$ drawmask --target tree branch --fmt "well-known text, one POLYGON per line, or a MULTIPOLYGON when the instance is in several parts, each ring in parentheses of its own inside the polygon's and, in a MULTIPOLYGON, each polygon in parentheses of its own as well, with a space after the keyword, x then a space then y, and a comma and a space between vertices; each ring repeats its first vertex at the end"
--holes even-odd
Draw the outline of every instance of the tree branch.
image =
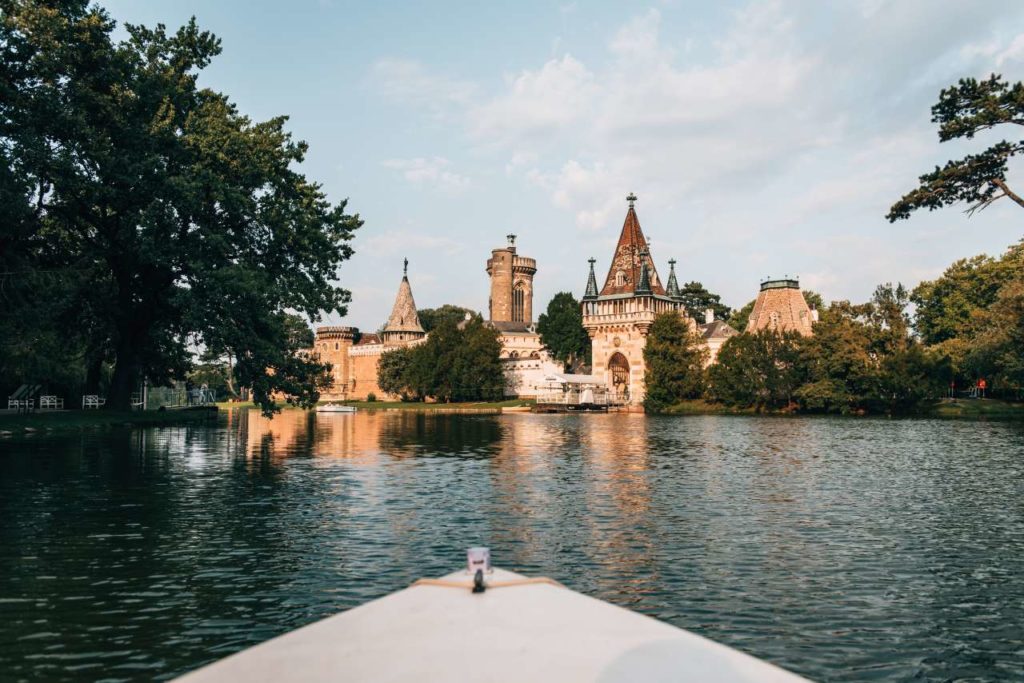
POLYGON ((1010 190, 1002 179, 995 178, 991 182, 1001 189, 1005 194, 1021 207, 1024 207, 1024 199, 1010 190))

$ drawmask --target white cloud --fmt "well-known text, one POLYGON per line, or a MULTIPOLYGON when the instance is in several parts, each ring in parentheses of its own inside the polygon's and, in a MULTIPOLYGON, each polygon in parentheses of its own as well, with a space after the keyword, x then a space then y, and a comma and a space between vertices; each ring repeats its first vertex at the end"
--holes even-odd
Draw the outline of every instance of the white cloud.
POLYGON ((398 171, 408 181, 414 185, 432 187, 450 193, 457 193, 468 189, 471 183, 468 177, 449 171, 450 161, 442 157, 436 157, 428 158, 419 157, 408 159, 395 159, 384 161, 383 166, 398 171))
POLYGON ((371 85, 375 90, 391 100, 402 103, 425 107, 435 116, 440 115, 452 106, 464 106, 472 100, 477 89, 472 82, 450 78, 433 72, 417 61, 402 59, 383 59, 375 62, 371 69, 370 78, 371 85))
MULTIPOLYGON (((477 86, 406 63, 391 67, 386 91, 430 112, 442 112, 453 124, 451 133, 464 143, 464 157, 448 152, 461 165, 475 162, 474 180, 499 197, 502 189, 485 186, 489 178, 521 180, 598 242, 613 239, 625 209, 624 194, 636 190, 644 229, 655 234, 659 263, 674 255, 694 271, 681 271, 681 278, 707 278, 706 284, 739 303, 748 300, 761 274, 804 271, 806 284, 838 298, 854 298, 865 281, 909 280, 918 260, 938 260, 939 244, 920 235, 940 236, 961 218, 955 210, 892 227, 883 220, 890 204, 914 186, 918 174, 963 152, 953 144, 938 146, 928 112, 940 89, 965 76, 977 76, 1024 60, 1022 13, 1001 13, 977 2, 949 3, 937 11, 932 0, 868 0, 836 6, 781 1, 756 2, 728 15, 724 25, 690 24, 676 8, 648 9, 608 30, 599 49, 583 49, 567 31, 564 38, 575 50, 546 59, 542 53, 526 59, 522 68, 477 86), (861 232, 865 239, 842 239, 861 232)), ((443 184, 452 166, 419 160, 420 165, 391 165, 413 182, 443 184)), ((573 21, 583 21, 585 10, 572 4, 573 21)), ((957 246, 942 244, 942 259, 957 246)))
POLYGON ((461 243, 447 236, 433 235, 422 231, 404 230, 391 230, 370 236, 363 244, 356 243, 357 250, 363 250, 378 255, 405 254, 424 251, 435 251, 447 254, 454 254, 462 249, 461 243))

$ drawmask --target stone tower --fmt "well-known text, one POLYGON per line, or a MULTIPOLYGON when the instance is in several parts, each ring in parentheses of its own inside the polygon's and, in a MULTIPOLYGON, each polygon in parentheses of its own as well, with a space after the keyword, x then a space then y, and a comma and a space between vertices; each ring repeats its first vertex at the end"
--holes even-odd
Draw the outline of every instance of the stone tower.
POLYGON ((795 331, 803 335, 812 335, 812 323, 817 320, 817 312, 810 309, 800 289, 799 281, 795 279, 780 279, 761 282, 760 290, 746 328, 746 332, 755 332, 765 329, 776 330, 780 332, 795 331))
POLYGON ((507 246, 492 250, 492 256, 487 262, 486 271, 491 281, 491 289, 489 305, 489 320, 495 322, 512 322, 521 323, 525 326, 532 324, 533 277, 536 272, 536 260, 517 255, 515 244, 516 235, 509 234, 507 246))
POLYGON ((643 351, 649 329, 657 315, 664 312, 676 312, 685 317, 685 309, 678 299, 668 294, 660 281, 635 211, 635 194, 627 196, 628 210, 603 288, 598 292, 593 259, 590 260, 590 271, 586 290, 582 302, 583 324, 592 341, 593 374, 604 378, 614 399, 630 405, 639 405, 644 399, 644 372, 643 351))
POLYGON ((328 363, 332 366, 332 386, 323 393, 323 398, 330 400, 345 399, 349 389, 350 367, 350 360, 349 351, 353 344, 357 331, 355 327, 339 326, 321 326, 316 328, 315 333, 314 351, 321 362, 328 363))
POLYGON ((381 339, 384 345, 403 345, 424 338, 426 334, 420 323, 416 307, 407 274, 408 259, 404 260, 403 275, 390 317, 381 334, 381 339))

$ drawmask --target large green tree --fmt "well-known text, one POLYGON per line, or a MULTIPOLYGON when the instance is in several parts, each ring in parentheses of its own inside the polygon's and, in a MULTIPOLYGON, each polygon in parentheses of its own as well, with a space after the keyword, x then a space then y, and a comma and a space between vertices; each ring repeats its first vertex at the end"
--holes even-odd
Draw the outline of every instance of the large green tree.
MULTIPOLYGON (((1024 208, 1024 199, 1010 188, 1006 178, 1009 159, 1024 151, 1024 140, 1016 139, 1011 141, 1004 140, 979 153, 968 155, 961 159, 948 161, 945 165, 921 176, 919 186, 905 195, 891 207, 887 217, 891 222, 909 217, 911 212, 923 208, 931 210, 962 202, 968 205, 967 213, 972 214, 1005 197, 1024 208)), ((978 133, 1005 124, 1024 125, 1024 84, 1004 81, 1000 75, 993 74, 986 80, 961 79, 958 84, 941 91, 938 102, 932 107, 932 122, 938 124, 940 143, 961 138, 972 139, 978 133)))
POLYGON ((755 408, 759 410, 786 408, 793 403, 795 392, 801 383, 799 349, 800 335, 795 332, 780 333, 772 330, 762 330, 754 334, 744 333, 727 339, 720 349, 716 361, 708 370, 708 397, 731 406, 755 408))
POLYGON ((643 352, 645 368, 645 389, 644 408, 650 412, 660 412, 679 401, 700 397, 704 388, 704 368, 708 355, 708 351, 703 341, 678 313, 668 312, 655 317, 648 334, 643 352))
POLYGON ((428 308, 418 310, 418 315, 421 325, 426 332, 430 332, 445 321, 457 324, 466 319, 467 314, 472 318, 478 318, 482 319, 481 315, 477 312, 467 308, 450 304, 445 304, 440 307, 435 309, 428 308))
POLYGON ((503 397, 505 382, 504 370, 499 356, 501 347, 497 331, 476 318, 465 324, 456 325, 452 320, 442 321, 422 344, 388 352, 381 357, 378 378, 379 385, 385 392, 401 395, 403 399, 422 400, 429 397, 441 402, 487 400, 499 400, 503 397))
POLYGON ((571 370, 577 370, 581 366, 590 364, 591 344, 590 339, 582 324, 582 312, 580 303, 570 292, 559 292, 549 302, 545 312, 538 317, 537 329, 543 345, 553 357, 571 370))
MULTIPOLYGON (((348 242, 361 220, 345 213, 345 202, 332 205, 321 190, 296 170, 308 149, 285 130, 285 116, 258 123, 241 114, 225 95, 198 86, 198 75, 220 51, 219 40, 192 22, 174 32, 128 25, 126 39, 114 40, 114 23, 104 11, 81 0, 0 0, 0 168, 0 193, 4 206, 3 266, 23 272, 28 280, 50 272, 60 276, 60 295, 39 328, 44 335, 55 319, 79 337, 89 358, 109 358, 113 364, 107 406, 127 409, 132 391, 144 376, 156 384, 185 375, 195 346, 231 350, 238 382, 252 387, 254 400, 268 410, 276 408, 272 396, 279 392, 307 406, 329 380, 325 366, 298 353, 305 341, 296 331, 295 312, 315 320, 323 310, 344 312, 349 293, 333 284, 340 264, 352 254, 348 242)), ((23 305, 3 311, 30 326, 23 305)))
POLYGON ((748 323, 749 319, 754 307, 756 300, 752 300, 740 308, 733 311, 731 315, 728 319, 728 324, 734 329, 740 332, 744 332, 748 323))
POLYGON ((700 323, 704 323, 706 311, 710 309, 714 311, 715 318, 719 320, 728 320, 732 314, 732 309, 721 302, 721 297, 707 290, 701 282, 692 281, 687 283, 680 288, 680 297, 689 315, 700 323))

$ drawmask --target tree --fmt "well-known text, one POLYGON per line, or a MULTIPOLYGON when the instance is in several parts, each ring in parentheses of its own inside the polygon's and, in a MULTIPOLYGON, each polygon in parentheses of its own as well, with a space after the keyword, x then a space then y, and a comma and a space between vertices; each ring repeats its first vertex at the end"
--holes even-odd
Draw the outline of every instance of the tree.
POLYGON ((422 400, 431 397, 441 402, 480 400, 501 400, 505 384, 504 370, 499 357, 501 347, 497 331, 475 319, 460 327, 450 320, 443 321, 422 344, 390 351, 382 355, 378 368, 378 383, 385 392, 402 395, 404 399, 422 400))
POLYGON ((728 324, 734 329, 740 332, 744 332, 755 304, 757 300, 752 300, 740 308, 741 309, 734 310, 728 320, 728 324))
POLYGON ((77 0, 4 2, 0 22, 0 82, 5 92, 0 105, 0 147, 5 157, 0 192, 15 205, 3 217, 13 219, 13 230, 4 239, 5 261, 33 273, 51 271, 63 274, 65 290, 50 314, 71 329, 88 331, 82 346, 92 356, 113 361, 107 407, 124 410, 143 376, 158 384, 186 375, 193 345, 230 350, 236 359, 235 379, 253 389, 253 399, 269 412, 277 408, 272 396, 283 392, 290 401, 309 406, 326 382, 327 366, 302 355, 293 312, 317 320, 321 311, 344 311, 350 293, 333 285, 339 265, 353 253, 348 243, 361 220, 345 213, 345 201, 332 206, 321 190, 294 169, 303 161, 308 146, 291 138, 282 116, 258 124, 238 112, 225 95, 197 87, 197 75, 220 51, 220 41, 191 22, 174 33, 128 25, 126 40, 113 42, 114 22, 100 9, 77 0))
POLYGON ((479 313, 467 308, 449 304, 446 304, 436 309, 421 309, 417 312, 422 326, 425 332, 429 332, 439 326, 442 322, 447 321, 457 324, 466 319, 466 315, 469 314, 471 318, 483 318, 479 313))
POLYGON ((801 382, 798 345, 801 339, 799 334, 793 331, 781 333, 771 330, 762 330, 753 334, 744 333, 727 339, 719 351, 716 363, 708 368, 708 397, 731 406, 753 407, 759 410, 786 408, 793 403, 794 393, 801 382))
POLYGON ((923 401, 940 393, 948 372, 940 359, 926 351, 909 333, 908 296, 902 285, 885 284, 877 288, 871 302, 855 306, 843 301, 835 302, 823 312, 812 336, 802 339, 799 346, 800 373, 804 383, 794 394, 803 410, 844 413, 867 412, 904 413, 915 409, 923 401))
POLYGON ((991 385, 994 391, 1009 397, 1019 398, 1024 388, 1024 272, 1018 278, 1008 283, 1000 290, 997 299, 989 309, 978 314, 977 332, 971 340, 970 349, 966 355, 966 364, 976 377, 987 377, 992 380, 991 385))
POLYGON ((537 329, 543 345, 554 358, 570 369, 575 370, 582 365, 590 365, 591 344, 589 336, 582 324, 582 312, 580 303, 570 292, 558 292, 548 304, 546 311, 538 317, 537 329))
POLYGON ((715 318, 719 320, 728 320, 732 313, 732 308, 721 303, 721 297, 708 291, 700 281, 691 281, 681 287, 680 294, 682 301, 689 315, 700 323, 704 322, 706 310, 710 309, 714 311, 715 318))
POLYGON ((382 354, 378 363, 378 371, 377 384, 384 392, 401 396, 403 400, 419 398, 411 384, 411 370, 416 347, 401 347, 382 354))
POLYGON ((679 401, 700 397, 704 387, 704 368, 708 355, 708 351, 702 340, 676 311, 658 314, 652 323, 643 352, 645 367, 645 391, 644 408, 650 412, 660 412, 679 401))
MULTIPOLYGON (((949 162, 944 166, 921 176, 919 187, 905 195, 891 207, 887 217, 890 222, 908 218, 912 211, 922 208, 933 210, 960 202, 970 204, 966 212, 971 215, 1005 196, 1024 208, 1024 199, 1009 188, 1006 179, 1008 159, 1024 151, 1024 140, 1009 142, 1004 140, 982 152, 949 162)), ((992 74, 987 80, 961 79, 957 85, 942 90, 937 104, 932 107, 932 122, 939 124, 939 142, 962 138, 971 139, 978 133, 1002 124, 1024 125, 1024 84, 1004 82, 1000 75, 992 74)))
POLYGON ((973 315, 980 310, 986 309, 996 301, 1000 290, 1004 285, 1024 272, 1024 241, 1013 246, 999 260, 983 255, 956 261, 936 280, 921 282, 911 293, 910 300, 916 305, 915 320, 916 330, 926 344, 937 344, 966 335, 969 331, 973 315))

